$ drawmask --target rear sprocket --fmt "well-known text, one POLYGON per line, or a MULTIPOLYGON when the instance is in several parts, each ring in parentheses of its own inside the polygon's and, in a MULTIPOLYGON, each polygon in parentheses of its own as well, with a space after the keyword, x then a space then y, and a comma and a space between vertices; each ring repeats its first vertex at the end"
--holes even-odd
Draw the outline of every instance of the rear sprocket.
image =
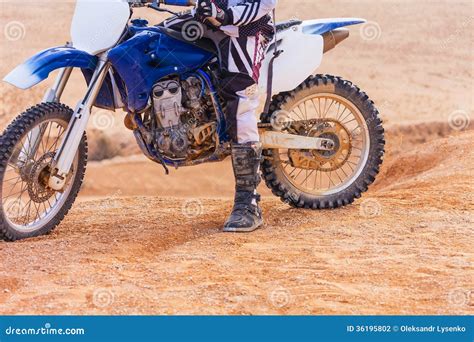
POLYGON ((325 172, 334 171, 342 167, 349 158, 352 151, 352 138, 348 129, 338 120, 328 118, 322 120, 310 129, 308 136, 318 138, 331 139, 334 143, 334 148, 330 151, 324 151, 314 150, 310 151, 298 150, 289 150, 288 153, 292 166, 303 169, 313 170, 317 170, 325 172))

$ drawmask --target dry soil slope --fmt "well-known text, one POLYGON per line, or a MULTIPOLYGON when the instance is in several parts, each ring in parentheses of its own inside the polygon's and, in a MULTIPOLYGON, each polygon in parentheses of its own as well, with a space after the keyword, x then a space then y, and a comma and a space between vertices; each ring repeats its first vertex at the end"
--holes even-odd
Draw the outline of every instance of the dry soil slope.
POLYGON ((472 221, 473 156, 472 145, 474 132, 468 131, 417 146, 388 160, 380 181, 364 198, 352 206, 332 211, 316 211, 294 210, 274 198, 266 197, 263 202, 267 222, 263 230, 247 235, 220 234, 220 227, 232 205, 228 199, 201 199, 202 213, 194 218, 188 218, 182 210, 187 199, 159 197, 113 197, 106 200, 87 201, 77 204, 62 225, 52 235, 11 244, 0 243, 0 312, 10 314, 52 314, 69 313, 154 314, 167 313, 190 314, 441 314, 473 313, 474 304, 468 294, 472 286, 474 259, 472 221))

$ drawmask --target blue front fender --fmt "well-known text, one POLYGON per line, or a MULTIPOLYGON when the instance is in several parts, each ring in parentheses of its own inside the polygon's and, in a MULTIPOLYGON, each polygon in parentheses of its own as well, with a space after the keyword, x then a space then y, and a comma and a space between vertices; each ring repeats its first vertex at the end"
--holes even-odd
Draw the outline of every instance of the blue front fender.
POLYGON ((28 89, 47 78, 50 73, 55 70, 66 67, 77 67, 85 69, 95 69, 97 61, 97 57, 89 54, 86 52, 69 47, 63 47, 65 46, 47 49, 33 56, 10 72, 3 80, 21 89, 28 89))

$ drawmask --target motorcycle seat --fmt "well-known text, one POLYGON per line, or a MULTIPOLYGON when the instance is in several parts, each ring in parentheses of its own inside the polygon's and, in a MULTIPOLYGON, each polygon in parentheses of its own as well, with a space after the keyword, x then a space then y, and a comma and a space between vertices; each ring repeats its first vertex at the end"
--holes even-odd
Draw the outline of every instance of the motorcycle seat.
POLYGON ((161 31, 167 35, 175 39, 191 44, 200 48, 204 50, 217 55, 218 51, 216 46, 211 40, 207 38, 203 38, 193 41, 186 40, 181 32, 171 29, 163 27, 160 27, 161 31))
POLYGON ((297 20, 293 19, 291 20, 286 21, 278 23, 277 22, 276 29, 277 33, 284 31, 294 26, 296 26, 302 24, 302 22, 301 20, 297 20))

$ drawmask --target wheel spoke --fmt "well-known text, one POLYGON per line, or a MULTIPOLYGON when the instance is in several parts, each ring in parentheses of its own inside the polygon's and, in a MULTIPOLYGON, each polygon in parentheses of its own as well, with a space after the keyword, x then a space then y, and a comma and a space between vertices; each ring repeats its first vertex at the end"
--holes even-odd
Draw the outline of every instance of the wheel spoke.
POLYGON ((58 136, 55 140, 55 141, 50 150, 47 151, 50 152, 55 152, 57 148, 57 145, 63 135, 63 133, 66 131, 60 127, 58 136))
POLYGON ((326 112, 325 113, 324 117, 328 117, 327 116, 331 108, 335 102, 334 100, 331 100, 331 103, 328 108, 326 112))
POLYGON ((27 204, 28 207, 26 211, 26 215, 24 223, 25 225, 29 223, 30 213, 31 208, 32 200, 30 199, 27 204))
POLYGON ((335 170, 334 171, 334 172, 338 178, 341 184, 342 182, 343 184, 343 180, 339 175, 337 171, 339 170, 337 169, 335 170))
POLYGON ((317 118, 320 118, 320 115, 318 110, 315 104, 314 99, 311 99, 311 104, 312 102, 316 115, 317 113, 317 118))
POLYGON ((18 179, 22 177, 19 175, 17 176, 3 181, 5 182, 9 182, 15 179, 19 180, 18 179))
MULTIPOLYGON (((304 117, 299 115, 296 111, 296 106, 292 111, 291 113, 297 114, 296 115, 298 118, 299 119, 303 121, 304 121, 304 117)), ((302 112, 301 114, 303 115, 302 112)))
POLYGON ((5 198, 7 198, 11 196, 11 193, 14 189, 18 183, 21 179, 21 177, 19 177, 15 184, 13 186, 10 191, 5 198))
POLYGON ((308 186, 308 182, 307 182, 309 177, 317 170, 312 170, 308 175, 308 171, 306 168, 306 177, 304 181, 303 181, 306 185, 307 186, 308 186))

